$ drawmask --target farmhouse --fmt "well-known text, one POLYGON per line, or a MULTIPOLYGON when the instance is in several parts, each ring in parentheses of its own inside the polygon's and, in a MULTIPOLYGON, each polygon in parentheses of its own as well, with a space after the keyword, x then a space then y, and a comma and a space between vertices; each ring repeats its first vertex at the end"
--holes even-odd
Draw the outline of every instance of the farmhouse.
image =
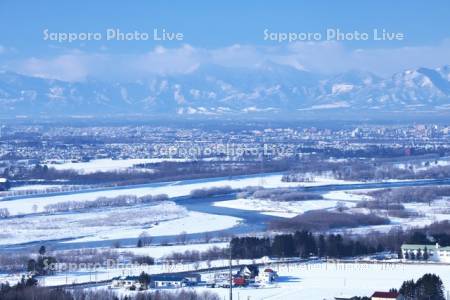
POLYGON ((150 284, 152 288, 180 288, 189 285, 189 280, 185 278, 187 277, 182 276, 172 275, 155 275, 150 277, 150 284))
POLYGON ((184 276, 184 277, 187 281, 187 285, 192 286, 198 285, 201 281, 201 275, 196 273, 192 273, 194 274, 189 274, 184 276))
POLYGON ((269 268, 265 268, 263 272, 259 272, 259 274, 255 280, 263 283, 271 283, 276 280, 277 276, 278 278, 277 272, 269 268))
POLYGON ((138 280, 138 277, 134 276, 121 276, 123 277, 119 277, 113 278, 113 279, 111 283, 110 288, 115 289, 121 288, 124 289, 135 290, 139 290, 146 289, 146 287, 141 284, 138 280))
POLYGON ((248 279, 254 279, 259 274, 259 270, 257 266, 253 265, 248 265, 241 267, 241 268, 237 274, 237 276, 239 276, 248 279))
POLYGON ((426 260, 438 262, 450 263, 450 246, 442 247, 437 243, 434 245, 429 245, 407 244, 402 244, 401 249, 403 259, 408 260, 426 260))
POLYGON ((402 296, 397 292, 381 292, 377 291, 371 296, 371 300, 398 300, 402 299, 402 296))

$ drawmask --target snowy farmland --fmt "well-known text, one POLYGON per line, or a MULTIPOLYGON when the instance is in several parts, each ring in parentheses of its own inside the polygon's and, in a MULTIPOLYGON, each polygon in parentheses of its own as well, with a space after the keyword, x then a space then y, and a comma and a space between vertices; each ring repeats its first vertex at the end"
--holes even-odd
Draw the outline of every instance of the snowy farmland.
MULTIPOLYGON (((440 276, 447 291, 450 287, 450 279, 448 275, 449 265, 442 265, 430 263, 414 264, 408 264, 393 262, 349 262, 345 263, 337 262, 310 262, 306 263, 276 264, 267 264, 262 268, 269 267, 277 271, 279 277, 275 283, 263 285, 256 287, 233 288, 233 298, 258 300, 269 299, 289 299, 334 300, 334 297, 357 296, 371 296, 374 291, 387 291, 392 288, 399 288, 404 281, 412 279, 416 280, 426 273, 433 273, 440 276)), ((40 284, 50 286, 72 283, 78 283, 101 280, 123 275, 137 275, 144 271, 150 274, 165 272, 196 271, 193 264, 183 264, 167 265, 141 266, 120 266, 119 268, 101 269, 94 271, 84 271, 65 273, 39 278, 40 284)), ((201 291, 208 290, 217 294, 222 298, 227 298, 229 289, 217 288, 197 287, 196 290, 201 291)), ((227 267, 227 260, 210 261, 210 266, 227 267)), ((213 273, 202 273, 202 280, 206 281, 213 276, 213 273)), ((206 262, 201 262, 197 267, 201 268, 206 267, 206 262)), ((251 260, 239 260, 241 264, 251 263, 251 260)), ((128 290, 127 293, 135 293, 128 290)))
MULTIPOLYGON (((140 226, 129 226, 126 223, 122 230, 120 225, 119 228, 115 230, 107 230, 91 235, 69 241, 66 243, 83 242, 87 242, 103 240, 111 240, 131 238, 137 238, 141 233, 145 232, 152 236, 164 236, 199 233, 222 230, 233 227, 241 221, 239 218, 196 212, 188 212, 186 216, 158 223, 159 224, 147 227, 140 223, 140 226)), ((133 214, 129 214, 128 217, 134 218, 133 214)))
POLYGON ((99 240, 106 239, 132 237, 137 237, 143 230, 149 230, 154 234, 165 234, 167 230, 164 225, 159 232, 159 226, 152 225, 159 221, 161 225, 166 221, 178 219, 181 220, 188 220, 192 217, 186 209, 171 202, 163 202, 157 205, 137 207, 115 208, 100 210, 94 210, 86 212, 81 212, 41 215, 31 215, 21 218, 16 218, 4 219, 0 221, 2 229, 0 244, 4 245, 9 244, 16 244, 34 241, 41 241, 57 239, 65 239, 83 237, 88 237, 99 240))
MULTIPOLYGON (((400 288, 403 281, 413 279, 417 280, 426 273, 433 273, 439 275, 443 281, 446 290, 450 289, 449 265, 400 264, 380 263, 312 263, 287 266, 274 267, 280 277, 276 283, 258 288, 234 288, 234 298, 257 300, 268 299, 289 299, 334 300, 334 297, 365 296, 370 297, 374 291, 388 291, 392 288, 400 288)), ((212 289, 222 298, 228 295, 228 289, 212 289)))
POLYGON ((53 163, 47 164, 48 167, 53 168, 57 170, 73 170, 79 173, 84 174, 88 174, 98 172, 102 172, 123 171, 133 167, 139 164, 144 164, 159 163, 165 161, 185 161, 182 159, 171 159, 169 158, 165 159, 153 158, 148 159, 125 159, 121 160, 105 159, 100 159, 92 160, 88 162, 69 162, 53 163))

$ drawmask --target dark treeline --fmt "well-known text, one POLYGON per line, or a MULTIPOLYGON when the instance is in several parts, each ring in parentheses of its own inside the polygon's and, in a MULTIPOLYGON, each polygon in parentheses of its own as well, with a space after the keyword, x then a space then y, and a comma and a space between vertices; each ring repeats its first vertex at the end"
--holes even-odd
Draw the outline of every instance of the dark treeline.
POLYGON ((146 183, 154 181, 164 181, 193 179, 215 177, 225 177, 268 172, 279 172, 289 170, 294 162, 287 160, 268 161, 263 163, 252 161, 219 161, 215 162, 207 161, 167 162, 150 164, 136 165, 144 170, 149 167, 155 172, 142 172, 138 170, 124 171, 94 172, 96 173, 81 174, 74 170, 59 170, 43 165, 37 165, 30 170, 22 170, 19 172, 6 168, 4 172, 1 176, 13 180, 32 180, 38 178, 50 182, 62 179, 66 180, 66 184, 103 184, 107 183, 122 184, 135 184, 146 183))
POLYGON ((441 221, 422 228, 418 228, 405 231, 400 227, 395 227, 387 233, 375 232, 365 235, 315 234, 308 230, 297 231, 293 234, 279 234, 271 238, 265 237, 236 237, 231 240, 232 253, 235 258, 250 259, 259 258, 265 256, 288 257, 299 257, 306 258, 311 256, 335 258, 351 257, 372 254, 385 251, 396 253, 401 256, 400 246, 405 243, 412 244, 427 244, 432 245, 438 243, 443 246, 450 246, 450 221, 441 221))
MULTIPOLYGON (((389 291, 400 295, 396 299, 411 300, 445 300, 444 287, 442 281, 440 277, 434 274, 425 274, 420 278, 416 281, 412 280, 404 281, 399 290, 396 288, 389 289, 391 290, 389 291)), ((355 300, 370 300, 370 297, 361 297, 356 296, 348 299, 355 300)))
POLYGON ((432 274, 426 274, 415 282, 414 280, 404 281, 400 289, 399 293, 403 296, 405 300, 417 300, 415 299, 424 300, 428 299, 431 300, 445 300, 444 291, 444 287, 442 281, 438 275, 432 274))
POLYGON ((377 244, 372 241, 361 239, 353 239, 347 238, 339 234, 319 235, 315 235, 308 231, 298 231, 293 234, 285 234, 275 235, 272 239, 266 238, 249 237, 233 238, 231 242, 232 254, 234 258, 247 259, 259 258, 264 256, 287 257, 298 257, 307 258, 312 256, 334 258, 350 257, 371 254, 384 251, 385 249, 381 244, 377 244))
POLYGON ((361 226, 368 226, 389 224, 389 219, 377 216, 373 214, 367 214, 353 213, 351 214, 343 212, 335 212, 324 210, 315 210, 311 211, 308 211, 302 214, 289 219, 278 220, 270 223, 269 227, 274 230, 300 230, 323 231, 338 228, 353 228, 361 226))

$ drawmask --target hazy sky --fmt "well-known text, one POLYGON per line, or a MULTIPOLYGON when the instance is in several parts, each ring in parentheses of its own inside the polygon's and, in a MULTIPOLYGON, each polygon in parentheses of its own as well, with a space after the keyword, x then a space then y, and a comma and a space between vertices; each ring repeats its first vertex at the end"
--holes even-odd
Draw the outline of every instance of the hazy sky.
POLYGON ((316 72, 332 73, 355 69, 367 70, 383 75, 419 66, 432 67, 450 63, 450 1, 387 1, 226 1, 222 4, 212 1, 83 1, 36 1, 0 0, 0 68, 31 75, 71 80, 84 80, 90 77, 102 79, 125 78, 127 73, 145 76, 150 74, 190 72, 202 64, 216 64, 233 67, 248 67, 267 62, 274 62, 316 72), (265 38, 265 31, 272 34, 281 33, 321 33, 321 38, 305 41, 281 42, 265 38), (148 40, 121 41, 105 39, 107 29, 117 29, 124 33, 137 31, 151 35, 148 40), (45 38, 44 30, 51 34, 101 34, 101 38, 87 41, 60 42, 45 38), (355 37, 355 32, 368 34, 368 40, 339 41, 327 38, 326 31, 338 29, 355 37), (154 30, 183 34, 182 41, 154 41, 154 30), (404 35, 403 40, 374 40, 374 29, 404 35))

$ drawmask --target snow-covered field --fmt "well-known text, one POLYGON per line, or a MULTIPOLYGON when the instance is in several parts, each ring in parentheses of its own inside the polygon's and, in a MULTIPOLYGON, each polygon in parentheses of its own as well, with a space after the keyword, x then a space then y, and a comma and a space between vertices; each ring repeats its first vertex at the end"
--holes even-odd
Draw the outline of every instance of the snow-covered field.
MULTIPOLYGON (((150 206, 124 207, 99 210, 92 210, 88 212, 79 212, 43 215, 32 215, 21 218, 13 218, 0 220, 0 225, 2 229, 0 236, 0 244, 16 244, 34 241, 84 237, 88 237, 92 240, 96 240, 120 238, 136 238, 142 231, 147 230, 154 235, 163 235, 182 231, 182 228, 174 228, 161 221, 166 221, 171 222, 175 221, 182 222, 187 222, 192 219, 192 215, 183 207, 179 206, 172 202, 162 202, 158 204, 150 206), (156 222, 160 222, 159 225, 152 225, 156 222)), ((204 217, 205 223, 218 221, 204 217)), ((187 225, 185 230, 195 231, 196 227, 192 229, 187 225)), ((224 221, 224 229, 231 224, 224 221)))
MULTIPOLYGON (((449 265, 418 265, 382 263, 378 264, 358 263, 314 263, 310 264, 301 264, 289 266, 274 267, 280 277, 276 283, 260 288, 234 288, 234 298, 258 300, 267 299, 298 299, 319 300, 323 299, 332 300, 336 297, 355 296, 370 296, 376 291, 388 291, 392 288, 400 288, 403 281, 413 279, 417 280, 426 273, 433 273, 439 275, 443 281, 446 290, 450 290, 450 279, 448 275, 449 265)), ((228 295, 228 289, 207 289, 218 293, 221 298, 228 295)), ((198 288, 203 290, 208 288, 198 288)))
POLYGON ((11 188, 10 191, 21 191, 30 190, 43 191, 49 189, 54 189, 59 188, 63 185, 44 184, 42 185, 35 184, 31 185, 27 185, 15 187, 11 188))
POLYGON ((291 218, 306 211, 324 209, 332 209, 338 206, 343 205, 348 208, 354 207, 358 201, 368 199, 369 197, 357 191, 331 191, 323 195, 324 199, 316 200, 294 201, 277 201, 262 199, 239 199, 224 201, 219 201, 214 203, 215 206, 239 209, 245 210, 258 211, 263 214, 288 218, 291 218))
MULTIPOLYGON (((214 205, 216 206, 239 209, 246 210, 259 211, 265 214, 284 217, 292 217, 310 210, 334 208, 339 203, 346 203, 342 201, 330 200, 318 200, 296 201, 277 201, 257 199, 236 199, 232 200, 215 202, 214 205)), ((347 205, 354 205, 351 201, 347 205)))
MULTIPOLYGON (((362 227, 351 229, 351 232, 359 234, 366 234, 373 231, 383 232, 387 232, 394 227, 401 227, 406 230, 409 229, 423 227, 439 221, 450 220, 450 198, 447 197, 432 201, 429 206, 428 203, 404 203, 405 210, 410 212, 413 214, 406 218, 387 216, 385 211, 378 211, 359 208, 353 208, 352 211, 363 213, 369 213, 371 212, 390 219, 391 223, 387 225, 382 225, 362 227)), ((334 230, 338 232, 343 230, 334 230)))
MULTIPOLYGON (((134 226, 126 226, 126 228, 113 230, 106 230, 95 234, 69 241, 66 243, 81 242, 86 242, 104 240, 109 240, 138 237, 141 233, 145 232, 152 236, 157 236, 178 235, 182 233, 190 234, 222 230, 233 227, 239 223, 241 219, 229 216, 224 216, 190 211, 183 217, 167 221, 161 222, 157 225, 154 225, 150 227, 134 226)), ((131 213, 128 217, 135 218, 131 213)))
MULTIPOLYGON (((258 288, 249 287, 245 288, 234 288, 233 293, 234 298, 259 300, 266 299, 304 299, 319 300, 324 299, 331 300, 339 296, 371 296, 374 291, 387 291, 392 288, 399 288, 404 281, 412 279, 416 280, 426 273, 433 273, 440 276, 446 290, 450 290, 450 279, 448 275, 449 265, 442 265, 429 263, 417 264, 409 264, 382 262, 378 263, 356 262, 352 263, 326 262, 297 263, 265 265, 278 272, 279 278, 274 284, 264 285, 258 288)), ((196 271, 193 264, 167 265, 143 266, 129 266, 125 265, 109 269, 99 269, 91 272, 84 270, 75 272, 61 273, 54 276, 48 276, 39 280, 41 285, 51 286, 72 283, 77 283, 101 280, 123 275, 137 275, 144 271, 150 274, 165 272, 196 271)), ((222 298, 226 298, 229 293, 228 289, 219 288, 213 289, 202 287, 196 287, 197 291, 208 290, 216 293, 222 298)), ((211 266, 226 267, 228 261, 219 260, 210 262, 211 266)), ((207 281, 213 273, 202 273, 202 280, 207 281)), ((244 264, 251 263, 251 260, 240 260, 239 263, 244 264)), ((206 267, 206 263, 202 262, 197 267, 201 268, 206 267)))
POLYGON ((182 159, 169 159, 152 158, 150 159, 128 159, 120 160, 104 159, 100 159, 92 160, 88 162, 67 162, 59 163, 47 164, 48 167, 54 168, 57 170, 74 170, 80 173, 88 174, 97 172, 122 171, 132 167, 139 164, 150 163, 157 163, 165 161, 185 161, 182 159))

